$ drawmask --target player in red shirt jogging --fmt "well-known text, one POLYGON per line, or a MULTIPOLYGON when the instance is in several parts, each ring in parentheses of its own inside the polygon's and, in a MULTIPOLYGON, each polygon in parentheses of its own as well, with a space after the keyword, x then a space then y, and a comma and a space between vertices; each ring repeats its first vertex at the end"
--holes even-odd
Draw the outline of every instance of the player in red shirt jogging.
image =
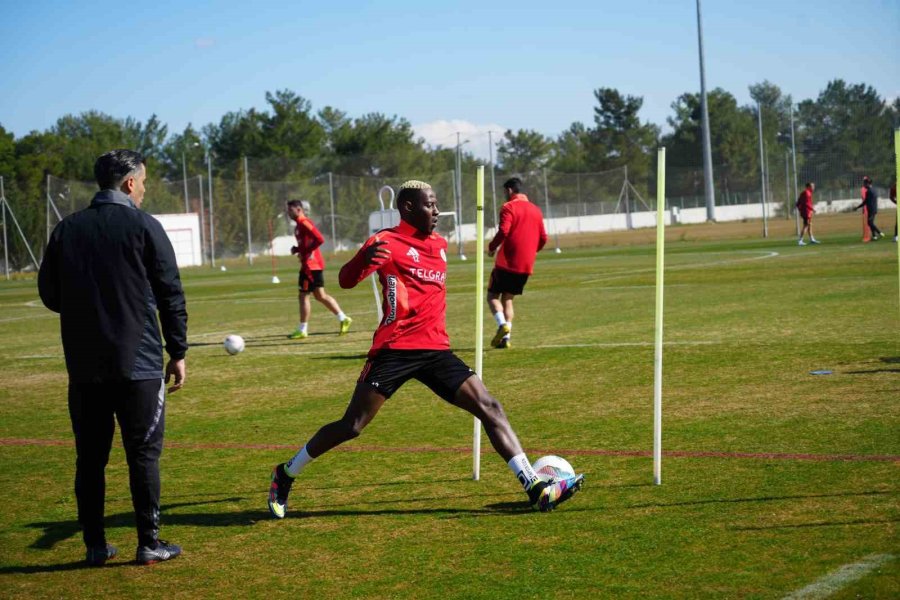
POLYGON ((798 245, 803 246, 807 244, 803 241, 805 231, 808 235, 810 243, 815 244, 821 243, 813 236, 811 224, 812 216, 815 211, 813 205, 813 193, 815 189, 815 184, 811 182, 807 182, 804 190, 797 199, 796 207, 800 216, 803 220, 803 227, 801 230, 798 245))
POLYGON ((489 257, 496 255, 495 266, 491 273, 487 296, 487 301, 499 328, 490 344, 496 348, 509 348, 514 308, 513 303, 515 296, 523 293, 525 284, 532 273, 536 255, 545 245, 548 237, 544 227, 542 212, 539 207, 529 201, 521 189, 522 181, 518 178, 511 178, 503 184, 508 199, 500 210, 498 231, 488 246, 489 257))
POLYGON ((446 240, 434 232, 439 214, 435 192, 425 182, 408 181, 401 186, 396 200, 402 223, 374 234, 340 271, 340 285, 350 289, 376 271, 382 286, 384 315, 348 406, 342 418, 322 427, 292 459, 276 466, 272 473, 268 502, 269 509, 276 518, 284 518, 289 494, 294 479, 309 462, 335 447, 360 435, 388 398, 408 380, 417 379, 447 402, 465 410, 480 419, 495 450, 501 455, 524 488, 534 509, 546 512, 569 498, 583 486, 583 474, 546 483, 538 477, 526 456, 499 402, 492 397, 476 374, 451 351, 445 324, 446 298, 446 240))
POLYGON ((291 253, 298 255, 301 267, 298 280, 300 315, 300 321, 297 329, 288 336, 289 339, 304 339, 308 337, 308 320, 311 313, 310 293, 337 317, 340 324, 339 336, 348 332, 352 319, 343 313, 337 302, 324 290, 324 262, 319 248, 324 242, 324 238, 307 215, 310 209, 309 202, 300 200, 292 200, 287 203, 286 208, 289 218, 295 222, 295 238, 298 245, 291 247, 291 253))

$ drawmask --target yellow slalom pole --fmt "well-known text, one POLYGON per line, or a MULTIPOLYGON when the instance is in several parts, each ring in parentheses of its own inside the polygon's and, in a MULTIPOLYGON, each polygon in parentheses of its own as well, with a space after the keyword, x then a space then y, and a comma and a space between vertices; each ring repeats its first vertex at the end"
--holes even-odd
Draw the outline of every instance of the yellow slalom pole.
MULTIPOLYGON (((896 172, 895 185, 900 182, 900 127, 894 131, 896 172)), ((896 243, 898 258, 898 294, 900 294, 900 243, 896 243)), ((900 219, 900 203, 897 206, 897 212, 896 219, 900 219)))
MULTIPOLYGON (((483 354, 483 308, 485 300, 483 296, 484 248, 484 166, 478 166, 476 177, 476 256, 475 309, 475 373, 482 380, 483 354)), ((480 477, 481 422, 475 417, 473 432, 473 479, 477 481, 480 477)))
POLYGON ((665 148, 661 147, 658 151, 657 184, 657 220, 656 259, 656 286, 655 331, 654 379, 654 418, 653 459, 654 481, 655 485, 661 485, 662 431, 662 399, 663 317, 664 265, 665 200, 665 148))

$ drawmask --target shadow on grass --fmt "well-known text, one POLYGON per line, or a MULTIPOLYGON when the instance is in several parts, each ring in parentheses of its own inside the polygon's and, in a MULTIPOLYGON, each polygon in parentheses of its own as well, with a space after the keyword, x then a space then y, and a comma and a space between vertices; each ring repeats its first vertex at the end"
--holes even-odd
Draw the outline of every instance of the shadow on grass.
MULTIPOLYGON (((426 508, 301 510, 292 514, 290 518, 306 519, 320 517, 351 516, 418 515, 487 516, 526 514, 532 511, 524 501, 488 504, 481 508, 426 508)), ((255 525, 259 521, 272 519, 270 512, 264 509, 209 513, 170 513, 174 509, 227 502, 240 502, 250 500, 250 497, 229 497, 216 500, 167 504, 162 507, 164 526, 228 527, 255 525)), ((75 519, 62 521, 49 521, 30 523, 25 527, 42 530, 42 535, 29 546, 35 549, 49 550, 60 542, 79 535, 81 531, 79 523, 75 519)), ((134 512, 124 512, 105 516, 106 529, 134 527, 134 512)), ((419 502, 447 500, 446 496, 435 497, 363 502, 359 504, 397 504, 410 501, 419 502)), ((475 498, 485 498, 484 494, 454 495, 452 499, 475 498)), ((59 571, 78 567, 78 562, 65 565, 57 565, 59 571)))
MULTIPOLYGON (((87 565, 84 560, 74 562, 45 565, 0 566, 0 575, 5 574, 31 574, 69 571, 87 569, 96 569, 99 567, 92 567, 87 565)), ((138 566, 137 561, 125 562, 121 562, 113 559, 104 566, 98 568, 113 568, 129 566, 138 566)), ((142 568, 146 568, 142 564, 142 568)))
POLYGON ((624 507, 629 509, 642 508, 658 508, 712 504, 743 503, 809 499, 819 498, 852 497, 886 495, 892 495, 898 493, 893 490, 888 491, 872 490, 873 491, 836 493, 828 494, 786 495, 780 496, 767 496, 743 498, 729 498, 707 499, 667 503, 653 503, 637 504, 624 507))
MULTIPOLYGON (((81 528, 77 520, 38 522, 27 524, 28 528, 42 529, 44 534, 29 546, 36 549, 52 549, 57 543, 80 534, 81 528)), ((133 527, 135 524, 133 512, 127 512, 110 515, 106 515, 104 521, 106 528, 125 527, 133 527)), ((160 508, 162 512, 182 507, 241 501, 245 498, 235 497, 221 499, 202 502, 178 503, 165 505, 160 508)), ((215 525, 215 523, 179 523, 182 519, 208 515, 201 515, 179 514, 171 515, 167 514, 164 519, 164 524, 184 524, 215 525)), ((221 513, 213 516, 230 518, 230 513, 221 513)), ((261 515, 266 516, 270 514, 266 511, 256 511, 261 515)), ((221 525, 248 524, 252 523, 225 523, 221 525)))
POLYGON ((782 529, 792 529, 813 528, 843 526, 864 525, 880 525, 900 522, 900 518, 894 518, 892 519, 865 519, 838 521, 826 521, 791 524, 778 524, 762 526, 728 527, 728 529, 736 531, 760 531, 782 529))

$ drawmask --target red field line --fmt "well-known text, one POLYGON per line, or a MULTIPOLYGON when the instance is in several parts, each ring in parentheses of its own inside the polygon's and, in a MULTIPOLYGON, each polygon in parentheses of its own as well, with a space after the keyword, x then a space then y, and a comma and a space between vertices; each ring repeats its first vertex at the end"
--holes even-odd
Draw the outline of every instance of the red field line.
MULTIPOLYGON (((675 458, 711 458, 775 460, 866 462, 900 462, 900 455, 815 454, 803 453, 735 452, 705 451, 679 451, 671 450, 662 452, 664 456, 675 458)), ((334 451, 355 452, 436 453, 471 453, 471 447, 401 447, 353 444, 355 445, 336 447, 334 451)), ((239 450, 276 450, 293 451, 297 449, 297 445, 248 443, 197 443, 168 441, 164 444, 170 448, 239 450)), ((533 455, 552 454, 572 456, 652 457, 652 452, 648 450, 567 449, 529 448, 528 452, 533 455)), ((0 438, 0 446, 74 446, 74 440, 11 438, 0 438)), ((487 454, 491 450, 483 450, 487 454)))

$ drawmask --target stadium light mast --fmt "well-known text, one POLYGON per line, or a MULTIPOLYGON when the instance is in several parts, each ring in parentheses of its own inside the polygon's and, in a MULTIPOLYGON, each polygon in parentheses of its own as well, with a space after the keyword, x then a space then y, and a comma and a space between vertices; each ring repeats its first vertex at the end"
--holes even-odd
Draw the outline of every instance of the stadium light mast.
POLYGON ((702 135, 704 170, 704 185, 707 216, 707 221, 715 221, 715 209, 713 175, 711 152, 710 130, 707 95, 706 91, 702 25, 700 0, 696 0, 698 31, 699 63, 700 72, 701 102, 702 135))

